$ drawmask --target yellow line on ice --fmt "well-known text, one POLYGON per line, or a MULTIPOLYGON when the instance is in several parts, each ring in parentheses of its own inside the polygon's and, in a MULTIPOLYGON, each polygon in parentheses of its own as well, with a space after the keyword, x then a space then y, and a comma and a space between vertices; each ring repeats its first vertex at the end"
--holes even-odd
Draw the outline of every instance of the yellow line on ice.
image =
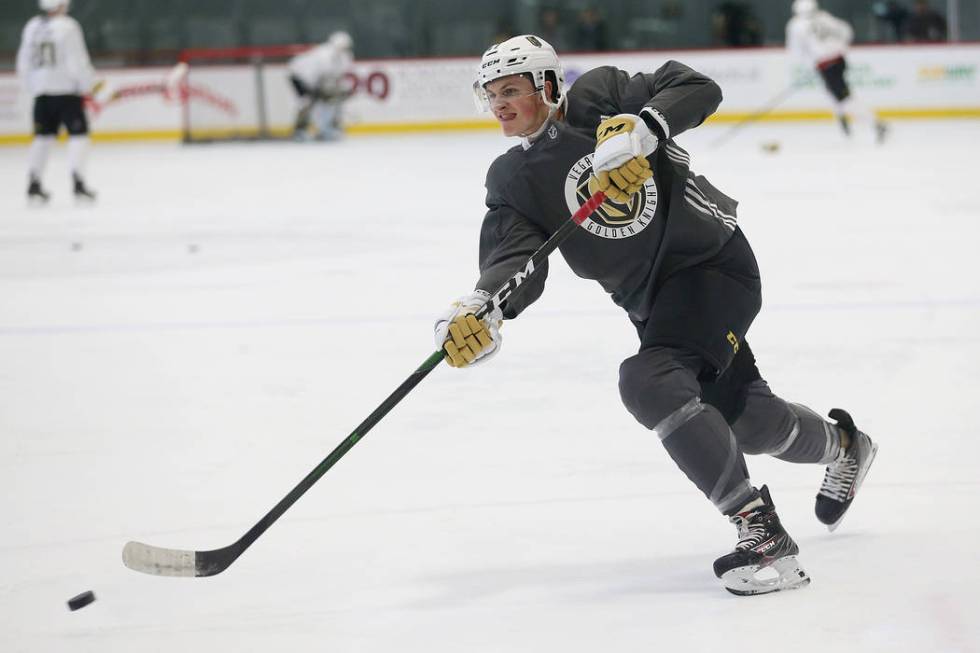
MULTIPOLYGON (((349 126, 345 132, 353 136, 380 134, 484 130, 497 129, 497 123, 492 120, 461 120, 394 123, 371 123, 349 126)), ((980 107, 958 108, 879 108, 876 113, 882 118, 904 120, 929 119, 980 119, 980 107)), ((182 130, 135 130, 131 131, 93 131, 91 137, 94 142, 169 141, 180 140, 183 136, 182 130)), ((775 111, 758 118, 759 121, 770 122, 828 121, 834 119, 832 112, 824 110, 804 111, 775 111)), ((193 132, 196 138, 218 140, 235 136, 247 138, 257 136, 258 129, 210 129, 193 132)), ((732 123, 744 121, 754 116, 754 112, 719 112, 707 120, 713 123, 732 123)), ((25 134, 0 134, 0 145, 27 145, 33 136, 25 134)), ((270 130, 274 137, 288 137, 292 128, 278 125, 270 130)), ((66 139, 63 133, 59 140, 66 139)))

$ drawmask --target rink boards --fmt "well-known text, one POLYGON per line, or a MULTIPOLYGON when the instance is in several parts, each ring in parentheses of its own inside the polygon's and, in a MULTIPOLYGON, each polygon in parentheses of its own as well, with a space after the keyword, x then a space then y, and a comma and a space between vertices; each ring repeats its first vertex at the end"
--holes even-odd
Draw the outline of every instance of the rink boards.
MULTIPOLYGON (((173 69, 163 67, 102 70, 112 97, 90 104, 93 137, 106 140, 176 139, 192 128, 200 138, 255 134, 263 123, 272 134, 286 135, 293 120, 296 101, 283 64, 249 65, 192 66, 179 90, 166 82, 173 69)), ((421 131, 492 128, 495 122, 476 112, 470 91, 477 59, 455 58, 370 60, 358 61, 350 79, 355 91, 345 110, 345 124, 350 133, 421 131)), ((653 71, 669 59, 679 60, 715 79, 721 85, 725 100, 711 120, 734 122, 750 117, 794 85, 799 87, 762 119, 790 121, 831 119, 830 103, 819 79, 809 70, 793 63, 781 47, 738 50, 643 51, 563 56, 568 84, 593 67, 611 64, 632 72, 653 71)), ((848 79, 857 98, 890 118, 980 118, 980 44, 855 47, 849 58, 848 79)), ((0 143, 26 143, 30 130, 30 99, 24 95, 14 74, 0 75, 0 143)))

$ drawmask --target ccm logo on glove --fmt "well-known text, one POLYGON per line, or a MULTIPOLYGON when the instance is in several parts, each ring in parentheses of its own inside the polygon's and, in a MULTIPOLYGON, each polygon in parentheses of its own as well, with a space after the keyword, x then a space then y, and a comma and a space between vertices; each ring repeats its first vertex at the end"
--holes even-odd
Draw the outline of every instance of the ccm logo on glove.
POLYGON ((624 203, 628 202, 633 194, 639 191, 652 174, 647 157, 655 151, 660 141, 652 132, 640 116, 629 114, 620 114, 602 121, 596 130, 597 142, 593 160, 593 168, 599 189, 615 202, 624 203))

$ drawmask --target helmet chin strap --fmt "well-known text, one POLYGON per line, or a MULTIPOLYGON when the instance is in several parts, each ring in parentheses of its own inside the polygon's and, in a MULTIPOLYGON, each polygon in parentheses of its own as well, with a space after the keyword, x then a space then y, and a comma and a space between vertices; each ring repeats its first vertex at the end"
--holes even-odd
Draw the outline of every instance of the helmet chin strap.
POLYGON ((518 134, 522 140, 528 143, 532 142, 538 138, 543 132, 552 117, 553 113, 549 113, 548 117, 542 121, 540 125, 532 131, 518 134))
POLYGON ((546 92, 543 88, 541 92, 545 104, 549 107, 549 119, 561 110, 567 106, 567 97, 564 93, 556 104, 548 100, 546 92))
POLYGON ((567 102, 565 95, 556 103, 551 102, 547 99, 544 88, 541 92, 544 104, 548 107, 548 114, 538 127, 528 132, 518 134, 526 148, 543 133, 546 126, 565 106, 567 102))

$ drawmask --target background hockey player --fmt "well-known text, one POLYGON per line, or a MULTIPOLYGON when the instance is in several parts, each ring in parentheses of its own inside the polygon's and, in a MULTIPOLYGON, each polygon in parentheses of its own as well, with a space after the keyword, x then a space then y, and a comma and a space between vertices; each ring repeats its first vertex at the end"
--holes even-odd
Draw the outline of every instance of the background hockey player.
MULTIPOLYGON (((720 105, 721 91, 712 80, 673 60, 652 73, 633 75, 608 65, 585 72, 566 93, 563 71, 554 50, 540 38, 524 35, 491 47, 483 56, 474 89, 481 105, 492 111, 504 134, 522 141, 493 162, 486 177, 487 209, 479 240, 479 277, 473 292, 456 300, 435 325, 435 339, 455 368, 482 363, 501 350, 501 323, 517 316, 542 293, 548 266, 540 266, 524 284, 525 291, 479 320, 474 313, 591 194, 602 189, 609 199, 559 249, 576 275, 596 281, 628 315, 640 338, 639 352, 621 363, 619 384, 623 403, 639 422, 657 435, 673 460, 714 505, 737 526, 739 539, 734 551, 716 560, 714 571, 729 591, 740 594, 762 593, 803 586, 810 580, 795 558, 799 548, 781 526, 767 488, 752 486, 742 454, 766 453, 786 461, 829 465, 815 505, 818 519, 833 528, 841 521, 873 458, 876 447, 843 410, 832 411, 833 425, 806 407, 777 398, 760 375, 745 335, 761 305, 760 278, 754 255, 736 220, 736 202, 692 170, 690 156, 673 138, 701 124, 720 105), (755 572, 770 565, 779 575, 766 581, 755 572)), ((555 328, 577 329, 573 316, 555 328)))
POLYGON ((291 59, 289 63, 290 80, 296 92, 300 104, 297 114, 294 133, 297 138, 306 138, 312 118, 319 140, 333 140, 341 136, 342 105, 352 92, 344 77, 351 71, 353 42, 349 34, 345 32, 335 32, 322 44, 291 59))
POLYGON ((39 6, 43 13, 30 19, 24 29, 16 61, 17 73, 33 101, 34 138, 29 151, 29 200, 47 202, 50 194, 42 187, 42 178, 49 154, 61 126, 64 125, 69 135, 68 152, 75 198, 90 200, 96 196, 85 184, 84 167, 89 140, 88 122, 83 106, 83 96, 95 90, 95 75, 85 43, 82 30, 77 21, 67 15, 69 0, 39 0, 39 6))
POLYGON ((887 126, 870 110, 853 97, 845 77, 847 50, 853 39, 853 31, 849 24, 820 9, 816 0, 794 0, 792 7, 793 15, 786 27, 786 43, 788 51, 804 65, 814 67, 822 79, 827 90, 834 99, 834 111, 845 134, 851 136, 851 120, 873 127, 875 137, 879 143, 886 137, 887 126))

